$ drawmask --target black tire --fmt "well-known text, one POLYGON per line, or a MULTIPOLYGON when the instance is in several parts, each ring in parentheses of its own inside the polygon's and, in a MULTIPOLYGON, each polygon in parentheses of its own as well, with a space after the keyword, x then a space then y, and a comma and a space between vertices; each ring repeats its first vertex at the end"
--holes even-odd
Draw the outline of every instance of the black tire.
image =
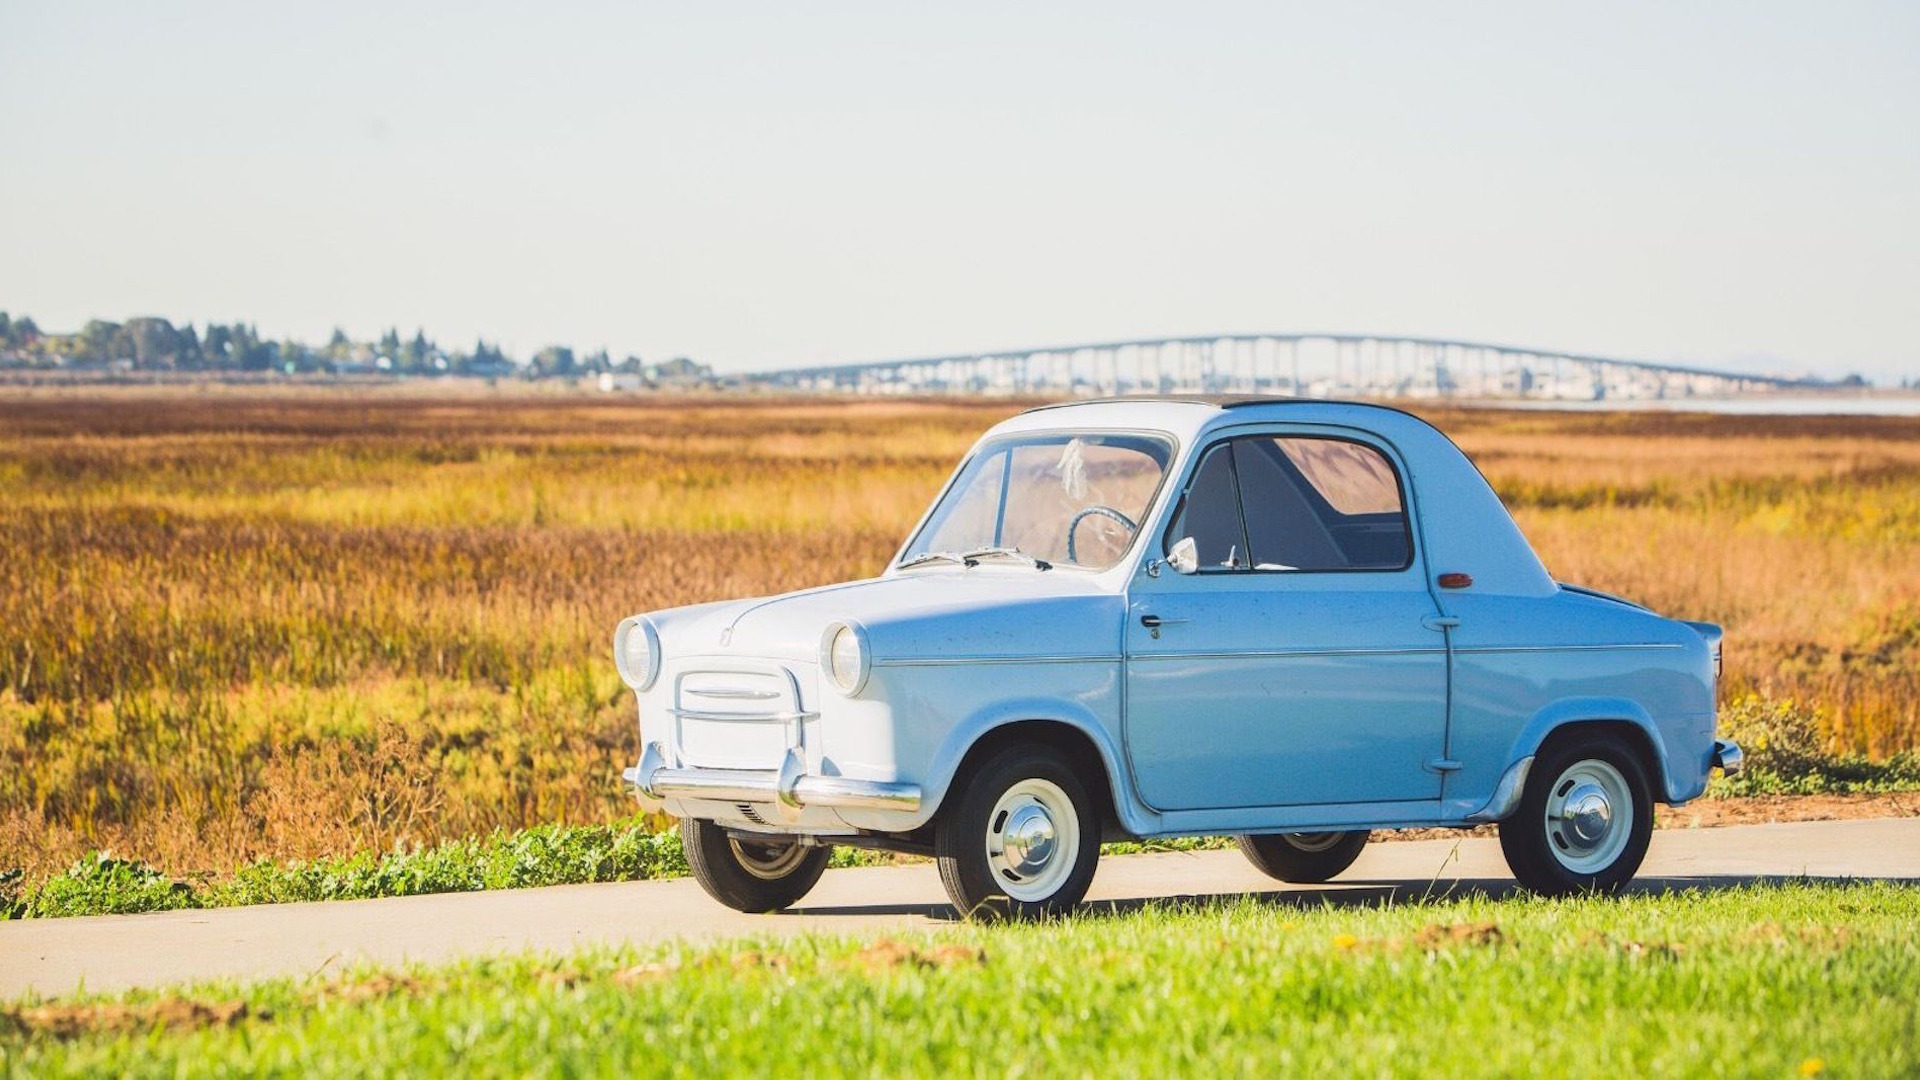
POLYGON ((1535 758, 1518 809, 1499 825, 1499 838, 1507 863, 1521 886, 1545 896, 1617 891, 1631 879, 1644 859, 1653 832, 1653 794, 1645 765, 1632 748, 1608 732, 1576 732, 1549 742, 1535 758), (1596 791, 1606 805, 1605 825, 1595 824, 1594 804, 1580 804, 1596 791), (1622 795, 1632 804, 1623 810, 1617 805, 1622 795), (1556 817, 1547 819, 1551 802, 1556 817))
POLYGON ((731 838, 726 829, 710 821, 687 819, 680 824, 683 849, 692 874, 708 894, 721 903, 740 912, 761 913, 782 910, 801 900, 814 886, 825 871, 831 855, 830 846, 801 846, 798 842, 771 840, 764 842, 731 838))
POLYGON ((981 764, 950 796, 935 829, 935 847, 941 878, 951 901, 964 917, 1029 919, 1066 913, 1084 897, 1093 877, 1099 855, 1100 817, 1085 785, 1066 757, 1048 746, 1022 745, 1001 750, 981 764), (997 840, 1003 854, 990 856, 989 846, 997 840), (1040 854, 1040 831, 1045 830, 1045 855, 1040 854))
POLYGON ((1237 837, 1241 851, 1255 867, 1272 878, 1289 883, 1323 883, 1343 872, 1357 859, 1367 844, 1370 834, 1366 829, 1357 831, 1247 835, 1237 837))

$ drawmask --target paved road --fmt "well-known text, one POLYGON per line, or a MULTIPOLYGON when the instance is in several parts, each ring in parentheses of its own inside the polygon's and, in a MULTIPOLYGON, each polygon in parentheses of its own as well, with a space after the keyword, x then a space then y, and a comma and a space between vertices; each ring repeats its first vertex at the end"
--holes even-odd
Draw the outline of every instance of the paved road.
MULTIPOLYGON (((0 923, 0 1001, 26 994, 63 995, 80 987, 100 991, 204 979, 310 975, 365 961, 392 964, 516 950, 566 951, 589 945, 811 932, 860 933, 913 931, 944 925, 954 917, 931 865, 830 871, 801 908, 787 914, 750 916, 731 912, 710 901, 690 879, 383 899, 0 923)), ((1365 902, 1461 887, 1503 892, 1513 887, 1494 839, 1374 843, 1341 879, 1329 886, 1284 886, 1260 875, 1234 851, 1145 855, 1103 860, 1090 897, 1097 904, 1125 908, 1177 898, 1273 893, 1277 902, 1365 902)), ((1920 818, 1762 825, 1658 832, 1639 879, 1642 887, 1722 887, 1761 878, 1789 876, 1920 879, 1920 818)))

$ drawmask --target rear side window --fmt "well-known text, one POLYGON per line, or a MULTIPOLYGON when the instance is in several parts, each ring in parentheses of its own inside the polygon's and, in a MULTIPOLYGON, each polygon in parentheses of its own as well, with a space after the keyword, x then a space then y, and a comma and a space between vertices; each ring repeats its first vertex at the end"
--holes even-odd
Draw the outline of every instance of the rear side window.
POLYGON ((1412 561, 1411 533, 1398 474, 1381 451, 1361 443, 1324 437, 1252 436, 1217 443, 1206 451, 1165 539, 1168 546, 1184 537, 1194 538, 1202 569, 1274 571, 1391 571, 1405 569, 1412 561))

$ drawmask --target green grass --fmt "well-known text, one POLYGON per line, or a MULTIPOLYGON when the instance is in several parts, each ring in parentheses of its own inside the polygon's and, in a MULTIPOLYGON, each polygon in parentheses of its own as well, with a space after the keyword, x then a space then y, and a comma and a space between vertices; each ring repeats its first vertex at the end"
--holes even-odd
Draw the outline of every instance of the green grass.
POLYGON ((321 900, 353 899, 634 880, 687 874, 677 830, 657 831, 652 823, 636 818, 610 825, 536 827, 379 854, 365 852, 343 857, 285 861, 260 860, 216 881, 173 880, 149 865, 100 853, 85 856, 65 872, 26 888, 16 882, 12 898, 0 893, 0 915, 11 917, 56 917, 321 900))
POLYGON ((215 1006, 244 1000, 250 1013, 236 1022, 152 1024, 141 1011, 182 994, 96 999, 79 1033, 49 1033, 49 1014, 24 1003, 0 1014, 0 1064, 13 1073, 384 1075, 969 1075, 1024 1076, 1214 1075, 1505 1076, 1571 1075, 1900 1076, 1920 1071, 1920 890, 1906 884, 1787 884, 1563 902, 1470 898, 1346 906, 1271 900, 1185 908, 1165 906, 1028 927, 959 926, 886 943, 835 938, 770 939, 725 945, 486 960, 389 977, 371 972, 188 990, 183 998, 215 1006), (95 1030, 118 1004, 134 1010, 119 1030, 95 1030))
MULTIPOLYGON (((17 871, 0 874, 0 918, 35 918, 116 914, 308 901, 358 899, 678 877, 689 873, 676 828, 658 829, 658 822, 641 816, 606 825, 534 827, 379 854, 369 852, 310 860, 259 860, 219 879, 174 879, 151 865, 101 852, 90 853, 59 874, 31 884, 17 871)), ((1109 855, 1219 848, 1232 843, 1227 838, 1209 837, 1108 844, 1102 849, 1109 855)), ((833 866, 878 865, 896 857, 842 846, 833 852, 833 866)))

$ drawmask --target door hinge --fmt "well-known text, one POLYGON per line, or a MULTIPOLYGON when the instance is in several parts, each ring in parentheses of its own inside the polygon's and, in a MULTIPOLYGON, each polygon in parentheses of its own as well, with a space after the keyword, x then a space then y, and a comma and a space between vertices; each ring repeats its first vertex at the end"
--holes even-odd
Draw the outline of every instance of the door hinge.
POLYGON ((1441 632, 1457 627, 1462 623, 1458 617, 1447 616, 1429 615, 1422 618, 1422 626, 1428 629, 1441 632))
POLYGON ((1456 760, 1443 758, 1427 761, 1424 766, 1429 770, 1440 773, 1447 773, 1457 771, 1463 768, 1463 762, 1456 760))

